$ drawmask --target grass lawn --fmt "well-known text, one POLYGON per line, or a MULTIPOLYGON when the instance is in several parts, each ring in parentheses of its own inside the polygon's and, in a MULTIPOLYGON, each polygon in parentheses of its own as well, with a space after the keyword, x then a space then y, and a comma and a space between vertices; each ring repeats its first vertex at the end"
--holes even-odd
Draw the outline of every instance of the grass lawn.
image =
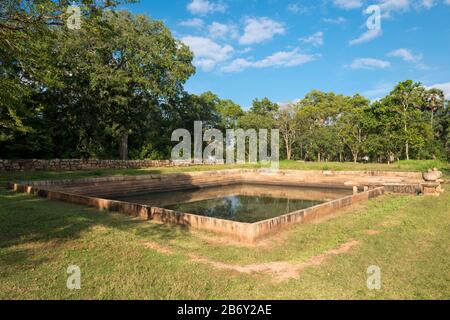
MULTIPOLYGON (((322 298, 339 299, 450 299, 450 185, 446 185, 447 190, 440 198, 415 196, 386 195, 359 205, 334 218, 318 224, 294 226, 257 246, 244 246, 206 232, 190 231, 180 227, 170 227, 137 220, 117 214, 102 212, 90 208, 13 193, 0 188, 0 299, 315 299, 322 298), (381 267, 382 289, 373 291, 366 289, 367 269, 371 264, 381 267), (81 267, 81 290, 71 291, 66 288, 67 268, 70 264, 81 267)), ((2 174, 1 179, 38 179, 119 174, 142 174, 146 170, 106 170, 94 172, 2 174)), ((422 170, 429 166, 448 170, 448 164, 407 162, 393 165, 391 170, 422 170)), ((369 165, 327 164, 328 168, 337 170, 354 169, 386 170, 387 166, 369 165)), ((282 168, 299 169, 324 169, 325 164, 282 162, 282 168)), ((194 167, 154 169, 150 172, 206 169, 194 167)))

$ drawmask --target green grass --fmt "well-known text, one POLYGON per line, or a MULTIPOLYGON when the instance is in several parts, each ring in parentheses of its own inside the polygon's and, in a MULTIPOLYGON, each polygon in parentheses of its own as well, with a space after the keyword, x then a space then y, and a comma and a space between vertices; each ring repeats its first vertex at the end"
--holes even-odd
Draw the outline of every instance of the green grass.
MULTIPOLYGON (((18 194, 0 188, 0 299, 291 299, 450 299, 450 189, 439 198, 389 195, 367 202, 343 215, 318 224, 296 226, 272 238, 264 246, 248 247, 222 241, 210 241, 219 237, 209 233, 189 231, 181 227, 172 227, 145 222, 85 207, 18 194), (246 274, 216 268, 192 259, 192 255, 223 263, 243 266, 279 261, 295 264, 304 262, 354 240, 360 244, 346 253, 332 257, 318 266, 311 266, 300 272, 298 278, 279 283, 268 273, 246 274), (371 265, 381 266, 383 288, 379 291, 369 291, 366 286, 366 270, 371 265), (79 265, 82 273, 82 290, 70 291, 66 287, 68 265, 79 265), (144 246, 147 241, 170 250, 169 254, 144 246), (366 230, 378 230, 378 234, 368 235, 366 230)), ((35 179, 58 179, 116 175, 130 175, 233 168, 238 166, 203 166, 184 168, 157 168, 145 170, 107 170, 60 172, 25 172, 0 174, 0 182, 35 179)), ((306 163, 282 161, 281 169, 318 170, 376 170, 421 171, 436 167, 449 174, 449 164, 435 161, 403 161, 392 165, 335 163, 306 163)))
POLYGON ((400 161, 393 164, 363 163, 353 163, 331 162, 326 163, 310 162, 282 161, 280 165, 282 169, 312 170, 329 170, 342 171, 346 170, 351 171, 353 170, 358 171, 426 171, 431 168, 437 168, 446 171, 450 171, 450 163, 437 160, 430 160, 426 161, 420 160, 410 160, 408 161, 400 161))
POLYGON ((276 236, 263 246, 249 247, 210 241, 212 233, 192 232, 180 227, 170 227, 136 220, 121 215, 97 211, 93 209, 44 199, 0 189, 0 299, 258 299, 450 299, 450 189, 438 198, 388 195, 367 202, 343 215, 318 224, 296 226, 276 236), (190 254, 229 264, 244 265, 277 261, 301 263, 355 239, 360 244, 348 252, 331 258, 320 265, 308 267, 299 273, 299 278, 279 283, 268 274, 243 274, 235 271, 221 270, 191 259, 190 254), (369 265, 379 265, 382 271, 382 291, 369 291, 366 286, 366 271, 369 265), (69 265, 79 265, 82 275, 82 290, 71 291, 66 288, 66 270, 69 265), (145 242, 155 243, 171 250, 170 254, 146 247, 145 242), (366 230, 378 230, 380 234, 368 235, 366 230))
MULTIPOLYGON (((205 166, 178 167, 140 169, 106 169, 79 171, 47 172, 6 172, 0 173, 0 183, 6 183, 7 181, 26 180, 66 179, 71 179, 91 177, 119 176, 130 175, 138 175, 154 173, 187 172, 195 171, 216 170, 239 168, 260 168, 260 165, 254 165, 249 164, 245 165, 227 165, 205 166)), ((280 169, 299 170, 332 170, 341 171, 345 170, 368 171, 425 171, 431 168, 437 168, 443 171, 448 176, 450 176, 450 163, 439 161, 418 161, 413 160, 409 161, 401 161, 391 165, 371 163, 365 164, 361 164, 333 162, 321 162, 323 163, 311 162, 280 161, 280 169)))

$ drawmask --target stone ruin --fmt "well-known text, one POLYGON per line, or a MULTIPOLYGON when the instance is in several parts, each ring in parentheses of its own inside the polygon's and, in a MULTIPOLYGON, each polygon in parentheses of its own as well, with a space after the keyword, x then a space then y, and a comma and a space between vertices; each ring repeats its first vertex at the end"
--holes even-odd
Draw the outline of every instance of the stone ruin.
POLYGON ((423 183, 422 184, 422 193, 425 195, 432 195, 439 196, 444 190, 441 185, 445 181, 441 178, 443 177, 443 173, 436 168, 432 169, 429 169, 427 172, 423 173, 423 178, 425 182, 423 183))

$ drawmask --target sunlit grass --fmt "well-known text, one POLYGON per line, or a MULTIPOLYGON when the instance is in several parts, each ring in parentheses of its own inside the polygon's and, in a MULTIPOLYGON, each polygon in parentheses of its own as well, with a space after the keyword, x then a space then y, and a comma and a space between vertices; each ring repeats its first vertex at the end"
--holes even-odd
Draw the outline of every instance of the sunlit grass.
POLYGON ((236 244, 209 240, 214 234, 189 231, 181 227, 172 227, 139 221, 117 214, 102 212, 81 206, 37 198, 0 189, 0 299, 255 299, 304 299, 330 298, 369 299, 450 299, 450 191, 438 198, 387 195, 370 201, 340 216, 318 224, 296 226, 274 237, 263 246, 249 247, 236 244), (350 241, 358 241, 359 245, 347 253, 336 256, 318 266, 306 268, 296 278, 278 284, 269 274, 243 274, 233 271, 220 270, 190 259, 191 254, 224 263, 242 265, 280 261, 299 264, 350 241), (67 267, 74 264, 80 266, 82 274, 82 290, 72 292, 66 288, 67 267), (382 271, 382 291, 371 291, 366 288, 367 268, 371 265, 379 265, 382 271), (170 254, 144 246, 146 242, 155 243, 168 249, 170 254), (367 230, 379 231, 374 235, 368 235, 367 230))

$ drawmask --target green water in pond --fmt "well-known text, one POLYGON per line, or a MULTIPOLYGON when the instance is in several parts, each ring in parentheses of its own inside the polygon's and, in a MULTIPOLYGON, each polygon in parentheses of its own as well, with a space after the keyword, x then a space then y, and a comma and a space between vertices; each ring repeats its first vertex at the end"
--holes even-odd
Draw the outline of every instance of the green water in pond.
POLYGON ((260 196, 247 196, 235 195, 214 199, 164 206, 167 209, 211 217, 241 222, 245 222, 252 223, 279 216, 283 214, 292 212, 310 207, 324 202, 321 201, 305 200, 294 200, 282 198, 275 198, 260 196))
POLYGON ((118 200, 158 207, 181 212, 229 220, 252 223, 272 218, 343 197, 352 193, 352 190, 325 188, 312 188, 283 186, 263 185, 237 184, 234 185, 193 190, 176 191, 138 195, 130 195, 117 198, 118 200))

